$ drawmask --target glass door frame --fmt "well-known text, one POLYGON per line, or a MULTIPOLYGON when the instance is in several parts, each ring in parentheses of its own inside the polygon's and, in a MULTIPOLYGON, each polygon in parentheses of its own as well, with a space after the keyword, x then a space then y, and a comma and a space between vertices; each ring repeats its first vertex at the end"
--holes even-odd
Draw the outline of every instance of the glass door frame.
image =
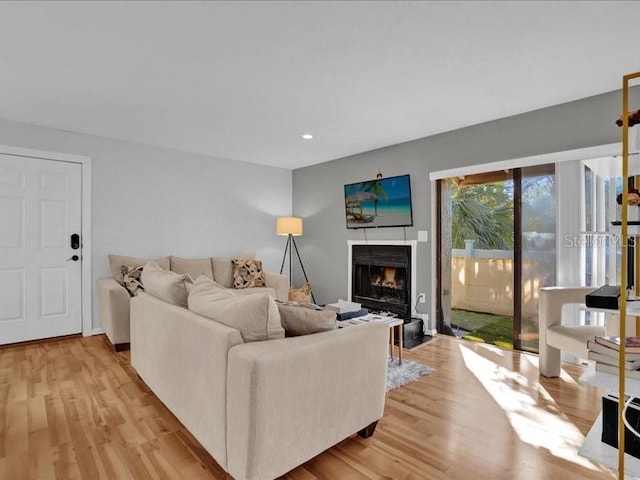
POLYGON ((522 168, 514 168, 512 172, 514 195, 513 203, 514 217, 513 225, 514 231, 513 264, 513 333, 512 338, 513 344, 513 348, 517 350, 522 350, 522 315, 523 283, 522 272, 523 254, 522 249, 523 245, 522 238, 522 168))
MULTIPOLYGON (((551 162, 530 167, 520 167, 509 169, 513 186, 513 273, 512 283, 513 287, 512 309, 513 313, 512 332, 512 339, 513 348, 517 350, 525 350, 523 343, 523 300, 524 296, 523 289, 524 285, 523 270, 523 188, 523 170, 526 177, 528 170, 539 168, 543 171, 547 169, 553 173, 555 184, 555 163, 551 162)), ((438 332, 452 334, 451 327, 445 322, 443 302, 443 266, 442 255, 443 241, 442 237, 443 227, 442 203, 443 199, 443 179, 437 179, 435 184, 436 190, 436 236, 435 240, 436 246, 436 279, 435 293, 436 299, 435 303, 436 323, 438 332)), ((554 193, 554 204, 558 198, 554 193)))
MULTIPOLYGON (((431 250, 431 259, 428 269, 435 269, 435 275, 431 276, 431 291, 432 299, 430 307, 430 317, 435 321, 429 322, 433 327, 433 333, 444 333, 444 321, 441 302, 442 290, 440 275, 441 270, 438 266, 440 262, 441 234, 440 228, 441 188, 440 181, 449 178, 488 171, 526 167, 553 163, 556 167, 556 200, 560 198, 562 188, 559 182, 558 169, 565 162, 614 156, 620 156, 622 149, 622 143, 618 141, 569 150, 549 152, 531 156, 517 157, 507 159, 434 170, 429 169, 425 172, 431 185, 431 250)), ((558 239, 556 255, 556 285, 569 285, 565 280, 563 271, 567 268, 567 259, 561 253, 563 230, 559 228, 561 220, 557 216, 556 233, 558 239)), ((450 164, 459 164, 459 159, 451 159, 450 164)), ((448 162, 441 161, 442 166, 448 162)))

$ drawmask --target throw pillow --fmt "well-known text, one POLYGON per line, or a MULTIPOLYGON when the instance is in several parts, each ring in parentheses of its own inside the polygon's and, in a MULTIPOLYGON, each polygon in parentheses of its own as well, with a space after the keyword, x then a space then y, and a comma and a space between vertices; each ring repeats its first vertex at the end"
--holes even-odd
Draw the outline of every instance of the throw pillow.
POLYGON ((197 279, 201 274, 213 280, 213 273, 212 260, 210 257, 199 259, 186 259, 174 256, 170 256, 171 271, 181 274, 189 274, 193 279, 197 279))
POLYGON ((270 295, 265 293, 243 296, 236 295, 227 289, 218 287, 212 282, 204 277, 200 277, 195 282, 188 298, 188 306, 191 311, 238 330, 245 342, 261 341, 285 337, 285 332, 280 322, 280 315, 275 301, 270 295))
POLYGON ((141 292, 145 290, 141 282, 141 274, 144 266, 128 267, 124 265, 121 268, 121 272, 123 276, 123 282, 125 287, 131 296, 137 296, 141 292))
POLYGON ((282 304, 278 304, 278 308, 280 313, 281 323, 285 331, 287 337, 304 335, 322 332, 337 328, 336 317, 336 313, 329 310, 316 310, 311 307, 282 304))
POLYGON ((198 292, 206 293, 211 302, 235 296, 236 294, 233 290, 224 287, 218 283, 203 275, 198 277, 191 287, 190 290, 190 294, 196 287, 198 292))
POLYGON ((309 283, 305 283, 303 286, 297 289, 290 289, 288 295, 288 301, 303 302, 309 303, 312 299, 311 291, 311 287, 309 283))
MULTIPOLYGON (((108 256, 111 271, 113 276, 117 282, 124 286, 124 280, 121 268, 122 266, 133 267, 144 266, 150 259, 141 258, 110 254, 108 256)), ((156 260, 160 267, 168 271, 170 267, 170 262, 169 257, 163 257, 156 260)))
POLYGON ((183 307, 187 307, 187 299, 188 295, 187 284, 194 283, 188 274, 180 274, 162 269, 157 262, 152 261, 145 264, 141 276, 142 283, 146 292, 167 302, 183 307))
POLYGON ((242 258, 233 259, 233 275, 234 279, 233 283, 233 287, 237 289, 255 287, 265 287, 265 279, 261 261, 257 260, 242 258))
MULTIPOLYGON (((233 288, 233 283, 234 279, 233 274, 233 258, 229 257, 212 257, 213 271, 213 279, 224 287, 229 288, 233 288)), ((235 258, 255 259, 255 252, 248 252, 235 258)))

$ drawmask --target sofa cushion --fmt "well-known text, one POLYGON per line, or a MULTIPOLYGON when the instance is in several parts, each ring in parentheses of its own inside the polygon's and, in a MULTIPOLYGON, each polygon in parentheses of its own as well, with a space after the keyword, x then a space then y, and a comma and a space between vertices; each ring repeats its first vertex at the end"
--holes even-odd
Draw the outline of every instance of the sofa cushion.
POLYGON ((261 261, 253 259, 237 258, 239 259, 233 259, 233 273, 234 279, 233 284, 234 288, 239 289, 254 287, 265 287, 265 279, 261 261))
POLYGON ((162 269, 157 262, 152 261, 145 264, 141 275, 142 283, 146 292, 167 302, 183 307, 187 307, 187 299, 188 295, 187 284, 193 282, 191 278, 188 274, 180 274, 162 269))
MULTIPOLYGON (((227 288, 233 288, 234 277, 233 276, 233 257, 212 257, 213 271, 213 280, 214 280, 221 285, 227 288)), ((255 259, 255 253, 251 252, 236 258, 255 259)))
POLYGON ((131 296, 137 296, 141 292, 145 290, 141 282, 141 274, 144 266, 129 267, 124 265, 121 268, 121 272, 123 276, 123 280, 124 286, 127 290, 131 296))
MULTIPOLYGON (((109 254, 108 257, 110 265, 110 269, 113 276, 120 284, 124 286, 124 281, 121 269, 122 266, 132 267, 143 266, 151 259, 133 257, 111 254, 109 254)), ((163 257, 155 260, 162 269, 169 270, 170 268, 170 261, 169 257, 163 257)))
POLYGON ((273 339, 283 338, 285 333, 280 322, 280 315, 275 301, 269 294, 265 293, 250 295, 236 295, 231 291, 220 287, 206 277, 202 276, 196 280, 188 297, 188 308, 194 312, 240 331, 241 336, 245 342, 261 341, 273 339))
POLYGON ((235 294, 241 296, 245 295, 249 295, 257 293, 267 293, 276 299, 277 299, 276 294, 276 289, 269 287, 248 287, 250 288, 238 289, 229 289, 235 294))
POLYGON ((189 274, 192 279, 196 279, 202 275, 204 275, 213 281, 213 267, 211 257, 199 259, 186 259, 174 256, 170 256, 171 271, 181 274, 189 274))
POLYGON ((322 332, 337 328, 336 317, 336 313, 329 310, 316 310, 310 307, 282 304, 278 304, 281 319, 281 323, 286 333, 286 337, 304 335, 322 332))

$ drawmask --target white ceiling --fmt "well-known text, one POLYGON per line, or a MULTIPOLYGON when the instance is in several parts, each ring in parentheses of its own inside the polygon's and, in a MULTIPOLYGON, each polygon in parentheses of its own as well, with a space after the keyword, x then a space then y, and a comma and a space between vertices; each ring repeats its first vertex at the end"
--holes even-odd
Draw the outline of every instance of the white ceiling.
POLYGON ((0 2, 0 118, 292 169, 620 88, 622 75, 640 69, 637 34, 640 2, 364 2, 71 2, 0 2), (300 137, 307 131, 316 137, 309 142, 300 137))

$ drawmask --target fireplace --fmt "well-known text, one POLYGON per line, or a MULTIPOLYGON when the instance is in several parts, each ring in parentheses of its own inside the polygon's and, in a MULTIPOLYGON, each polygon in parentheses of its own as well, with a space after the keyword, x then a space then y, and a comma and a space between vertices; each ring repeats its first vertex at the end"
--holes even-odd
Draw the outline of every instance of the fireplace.
POLYGON ((413 291, 412 284, 413 274, 412 270, 413 258, 412 245, 380 244, 352 244, 351 249, 350 281, 351 287, 351 299, 371 311, 380 311, 391 312, 403 317, 410 317, 413 291))

